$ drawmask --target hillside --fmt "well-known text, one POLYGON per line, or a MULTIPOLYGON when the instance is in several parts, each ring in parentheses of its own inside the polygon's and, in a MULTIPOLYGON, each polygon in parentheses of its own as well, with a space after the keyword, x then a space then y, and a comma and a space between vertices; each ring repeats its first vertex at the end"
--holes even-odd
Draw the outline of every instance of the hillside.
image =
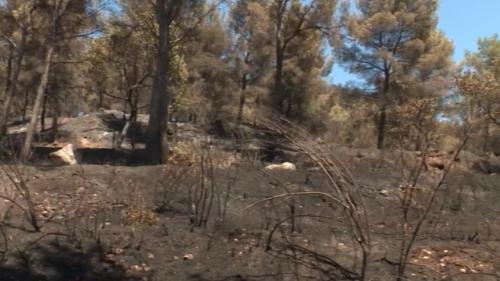
MULTIPOLYGON (((319 193, 335 195, 327 175, 314 161, 299 152, 284 139, 261 128, 246 127, 247 143, 236 147, 232 139, 213 136, 190 124, 176 124, 177 138, 172 147, 172 160, 170 164, 157 166, 124 166, 121 160, 105 163, 111 141, 97 136, 112 134, 112 127, 96 121, 110 120, 110 113, 93 113, 66 122, 61 128, 64 137, 54 142, 60 146, 70 142, 78 149, 93 149, 98 166, 86 163, 59 166, 49 158, 36 159, 29 165, 6 164, 2 165, 3 199, 0 209, 3 218, 1 252, 5 262, 0 269, 0 280, 284 280, 314 280, 314 276, 323 280, 358 280, 360 251, 340 205, 319 193), (264 169, 269 163, 293 162, 296 170, 264 169), (35 216, 38 232, 34 227, 30 213, 35 216), (304 195, 286 196, 295 193, 304 195)), ((478 169, 478 163, 489 163, 489 169, 494 169, 499 159, 484 159, 464 151, 451 169, 409 254, 407 274, 409 280, 498 280, 500 272, 500 227, 498 203, 500 199, 500 174, 478 169)), ((404 189, 406 167, 419 162, 417 153, 360 149, 333 146, 331 158, 345 164, 355 180, 355 201, 366 211, 370 244, 367 273, 371 280, 389 280, 394 276, 400 247, 402 216, 401 202, 404 189)), ((422 203, 444 171, 431 164, 418 181, 409 210, 408 223, 413 223, 425 208, 422 203)))
POLYGON ((500 37, 496 33, 500 1, 399 0, 0 0, 0 281, 432 281, 500 281, 500 37))

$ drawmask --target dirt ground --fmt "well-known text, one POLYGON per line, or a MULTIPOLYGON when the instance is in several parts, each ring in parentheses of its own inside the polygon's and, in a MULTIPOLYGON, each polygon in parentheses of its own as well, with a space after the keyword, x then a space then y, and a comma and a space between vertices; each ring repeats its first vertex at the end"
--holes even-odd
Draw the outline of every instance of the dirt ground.
MULTIPOLYGON (((9 215, 9 226, 3 226, 4 239, 2 245, 5 260, 0 270, 1 280, 294 280, 295 268, 290 261, 265 251, 270 225, 286 214, 286 204, 282 201, 273 206, 267 202, 248 207, 257 201, 283 192, 274 181, 284 181, 305 190, 321 190, 324 179, 319 171, 277 172, 265 175, 257 168, 245 163, 240 166, 217 171, 220 178, 237 176, 229 195, 227 214, 223 222, 214 222, 215 210, 206 226, 195 226, 188 193, 196 183, 194 177, 185 174, 180 180, 172 174, 189 173, 190 167, 167 166, 124 167, 87 165, 44 169, 29 167, 20 167, 32 194, 41 230, 35 232, 20 211, 14 207, 8 212, 6 200, 1 212, 9 215)), ((498 280, 500 240, 499 201, 500 195, 498 175, 465 174, 458 171, 451 176, 438 204, 444 211, 431 216, 414 248, 409 272, 410 280, 498 280)), ((398 201, 398 175, 390 166, 372 167, 369 161, 356 160, 353 171, 357 175, 370 216, 373 245, 370 272, 375 280, 390 280, 392 268, 386 260, 394 259, 397 252, 398 201)), ((300 213, 309 215, 296 223, 298 228, 293 238, 304 246, 347 262, 356 251, 355 246, 346 233, 342 222, 315 220, 314 215, 329 212, 325 202, 317 198, 300 198, 296 203, 300 213)), ((226 188, 227 182, 219 182, 217 188, 226 188)))
MULTIPOLYGON (((197 161, 189 146, 172 150, 179 155, 167 166, 150 166, 82 165, 54 167, 1 165, 0 236, 0 280, 77 280, 81 281, 108 280, 191 280, 195 281, 240 280, 356 280, 356 276, 348 274, 359 269, 359 248, 353 239, 341 208, 319 196, 279 197, 284 193, 303 192, 328 192, 328 178, 306 156, 290 152, 278 153, 281 161, 291 161, 298 168, 294 171, 265 171, 262 160, 266 155, 241 154, 212 143, 211 153, 197 161), (347 272, 339 272, 336 264, 341 265, 347 272)), ((411 252, 405 280, 500 280, 500 175, 471 169, 471 155, 464 154, 445 182, 411 252)), ((381 153, 375 150, 335 148, 335 157, 344 162, 354 176, 368 217, 371 246, 366 280, 394 280, 395 268, 401 242, 402 212, 400 207, 405 171, 398 152, 381 153)), ((414 201, 425 195, 426 189, 439 179, 442 171, 432 168, 423 172, 414 201)), ((411 208, 415 216, 420 214, 418 202, 411 208)))

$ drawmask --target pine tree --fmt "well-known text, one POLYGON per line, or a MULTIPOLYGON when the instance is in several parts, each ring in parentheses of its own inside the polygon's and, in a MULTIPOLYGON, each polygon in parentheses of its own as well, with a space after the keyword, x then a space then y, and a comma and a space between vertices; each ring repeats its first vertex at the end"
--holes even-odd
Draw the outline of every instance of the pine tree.
POLYGON ((320 82, 320 76, 325 65, 329 65, 322 56, 324 36, 335 31, 332 26, 336 1, 326 0, 303 1, 289 0, 260 1, 256 0, 240 0, 234 5, 232 16, 232 26, 236 32, 237 44, 235 49, 240 67, 240 101, 239 112, 241 112, 246 99, 245 90, 249 83, 254 85, 258 82, 260 84, 271 75, 272 81, 267 82, 269 102, 272 110, 290 117, 296 117, 303 116, 307 106, 307 101, 311 98, 309 88, 313 87, 310 82, 320 82))
POLYGON ((43 70, 37 90, 33 105, 32 116, 27 128, 27 132, 20 156, 21 161, 27 161, 30 155, 33 139, 42 108, 44 98, 55 58, 60 59, 64 59, 64 54, 69 52, 68 47, 71 41, 84 36, 88 28, 89 21, 93 19, 90 15, 86 0, 45 0, 43 1, 36 1, 37 14, 33 18, 33 34, 36 34, 38 40, 46 45, 45 56, 43 60, 43 70))
POLYGON ((284 77, 285 66, 288 60, 292 57, 290 48, 291 44, 295 43, 309 33, 323 33, 332 31, 331 23, 334 15, 334 10, 336 6, 336 1, 332 0, 314 0, 310 1, 288 0, 274 0, 269 4, 270 34, 273 39, 275 71, 274 74, 274 82, 272 92, 272 102, 274 109, 283 114, 290 116, 293 102, 292 93, 287 89, 284 77))
POLYGON ((271 71, 271 62, 273 53, 272 42, 268 35, 269 24, 269 18, 266 9, 266 1, 258 0, 242 0, 236 2, 231 11, 231 17, 230 26, 235 34, 234 59, 235 70, 238 76, 239 90, 239 98, 237 116, 237 125, 242 122, 245 109, 250 93, 254 93, 254 98, 256 101, 258 98, 255 93, 262 89, 267 87, 267 83, 266 79, 271 71))
MULTIPOLYGON (((373 86, 379 109, 377 120, 377 148, 384 149, 389 112, 394 105, 401 104, 404 100, 405 90, 411 83, 421 83, 427 80, 425 73, 435 71, 431 63, 428 70, 423 68, 416 75, 414 70, 424 63, 429 52, 433 52, 436 48, 429 48, 432 40, 442 40, 435 38, 443 36, 436 33, 436 19, 437 0, 359 0, 353 12, 348 6, 343 8, 344 38, 344 48, 337 50, 341 60, 348 68, 351 73, 357 74, 366 80, 367 84, 373 86)), ((443 59, 447 60, 450 54, 449 47, 443 45, 443 59)))
MULTIPOLYGON (((479 136, 481 137, 479 150, 483 152, 488 152, 495 148, 492 142, 494 142, 493 136, 491 135, 492 127, 500 128, 500 40, 497 35, 486 38, 482 38, 478 40, 478 51, 475 53, 468 53, 464 63, 457 79, 459 91, 463 98, 464 102, 464 118, 475 125, 474 130, 480 130, 479 136)), ((496 136, 499 140, 500 141, 500 136, 496 136)))
POLYGON ((6 133, 6 128, 14 99, 17 93, 18 82, 28 42, 28 37, 32 29, 32 18, 36 7, 33 2, 23 1, 8 1, 2 9, 2 16, 0 39, 8 44, 8 62, 6 70, 4 100, 0 117, 0 137, 6 133))

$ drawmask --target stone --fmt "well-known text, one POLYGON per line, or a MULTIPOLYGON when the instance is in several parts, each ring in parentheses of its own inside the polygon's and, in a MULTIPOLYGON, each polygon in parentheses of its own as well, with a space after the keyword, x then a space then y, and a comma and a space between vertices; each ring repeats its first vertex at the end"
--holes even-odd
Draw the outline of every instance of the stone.
POLYGON ((183 257, 184 260, 192 260, 194 259, 194 255, 192 254, 185 254, 183 257))
POLYGON ((379 194, 384 195, 382 196, 388 197, 389 195, 389 191, 385 189, 383 189, 379 191, 379 194))
POLYGON ((76 165, 77 161, 74 154, 73 146, 72 144, 68 144, 62 148, 50 154, 50 157, 58 162, 63 165, 76 165))
POLYGON ((295 171, 297 170, 296 166, 292 163, 288 162, 285 162, 281 164, 271 164, 265 167, 264 170, 271 171, 277 170, 290 171, 295 171))

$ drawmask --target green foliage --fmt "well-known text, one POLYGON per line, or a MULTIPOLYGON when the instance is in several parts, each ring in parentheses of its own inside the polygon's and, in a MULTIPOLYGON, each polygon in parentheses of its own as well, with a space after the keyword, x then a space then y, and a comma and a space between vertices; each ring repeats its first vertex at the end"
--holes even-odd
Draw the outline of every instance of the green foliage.
MULTIPOLYGON (((91 91, 89 98, 96 100, 98 95, 108 94, 102 106, 106 107, 122 99, 128 99, 129 91, 134 90, 140 106, 149 103, 150 87, 153 74, 154 63, 157 46, 156 39, 158 35, 158 26, 155 19, 153 6, 132 1, 123 7, 127 17, 119 18, 111 18, 103 27, 102 35, 89 41, 90 47, 86 54, 88 81, 88 87, 91 91)), ((172 39, 169 60, 170 66, 169 79, 171 83, 171 90, 175 106, 181 106, 188 74, 181 46, 175 44, 175 34, 172 39)))
POLYGON ((419 137, 433 131, 436 115, 439 109, 440 99, 444 98, 450 86, 448 80, 452 66, 451 55, 453 51, 452 43, 441 33, 436 30, 436 17, 437 1, 433 0, 418 1, 362 0, 357 2, 355 12, 351 12, 349 8, 344 8, 342 19, 348 36, 345 41, 343 47, 337 50, 338 57, 351 72, 358 74, 375 89, 374 97, 378 100, 379 112, 377 119, 379 140, 378 147, 384 147, 384 137, 387 131, 393 139, 390 143, 413 142, 418 147, 419 137), (416 104, 427 104, 418 110, 414 111, 416 104), (429 103, 429 99, 435 102, 429 103))
MULTIPOLYGON (((0 87, 6 90, 8 83, 8 60, 16 57, 12 46, 20 43, 23 33, 28 35, 19 78, 16 84, 21 95, 15 97, 12 112, 16 115, 28 112, 39 80, 47 47, 55 44, 56 52, 47 90, 47 115, 73 115, 77 112, 111 107, 130 113, 147 113, 159 103, 152 102, 154 78, 162 62, 156 61, 159 56, 160 21, 168 27, 168 56, 163 86, 155 89, 165 97, 172 116, 198 116, 198 121, 209 124, 221 119, 236 119, 240 122, 256 122, 258 116, 270 112, 279 112, 320 134, 327 134, 333 141, 356 146, 374 146, 383 131, 387 147, 401 146, 417 150, 426 139, 434 139, 437 145, 449 148, 456 138, 456 130, 447 129, 443 134, 442 114, 474 125, 474 149, 491 151, 499 137, 500 103, 500 42, 497 36, 479 39, 477 53, 470 53, 456 73, 451 58, 454 46, 437 27, 437 0, 362 0, 358 1, 240 0, 226 2, 228 14, 222 17, 218 1, 126 0, 117 1, 121 13, 109 13, 100 1, 70 0, 43 0, 31 1, 7 0, 0 8, 0 33, 3 39, 0 49, 0 87), (366 81, 363 89, 331 85, 321 76, 329 73, 335 61, 366 81), (455 79, 458 96, 449 97, 455 79), (60 23, 53 27, 53 19, 60 23)), ((449 125, 458 128, 460 121, 449 125)))
POLYGON ((461 115, 472 127, 475 137, 471 143, 472 148, 483 152, 492 152, 499 153, 498 144, 500 141, 500 41, 497 35, 487 38, 478 39, 478 53, 468 53, 457 78, 457 86, 462 99, 461 109, 462 113, 461 115))
POLYGON ((188 76, 187 79, 186 91, 181 100, 185 106, 184 111, 195 113, 202 118, 206 118, 207 123, 211 123, 222 117, 223 113, 231 111, 228 109, 234 106, 236 86, 235 83, 236 75, 232 71, 228 54, 230 51, 230 41, 216 12, 211 19, 198 26, 192 39, 185 47, 184 51, 188 76))

